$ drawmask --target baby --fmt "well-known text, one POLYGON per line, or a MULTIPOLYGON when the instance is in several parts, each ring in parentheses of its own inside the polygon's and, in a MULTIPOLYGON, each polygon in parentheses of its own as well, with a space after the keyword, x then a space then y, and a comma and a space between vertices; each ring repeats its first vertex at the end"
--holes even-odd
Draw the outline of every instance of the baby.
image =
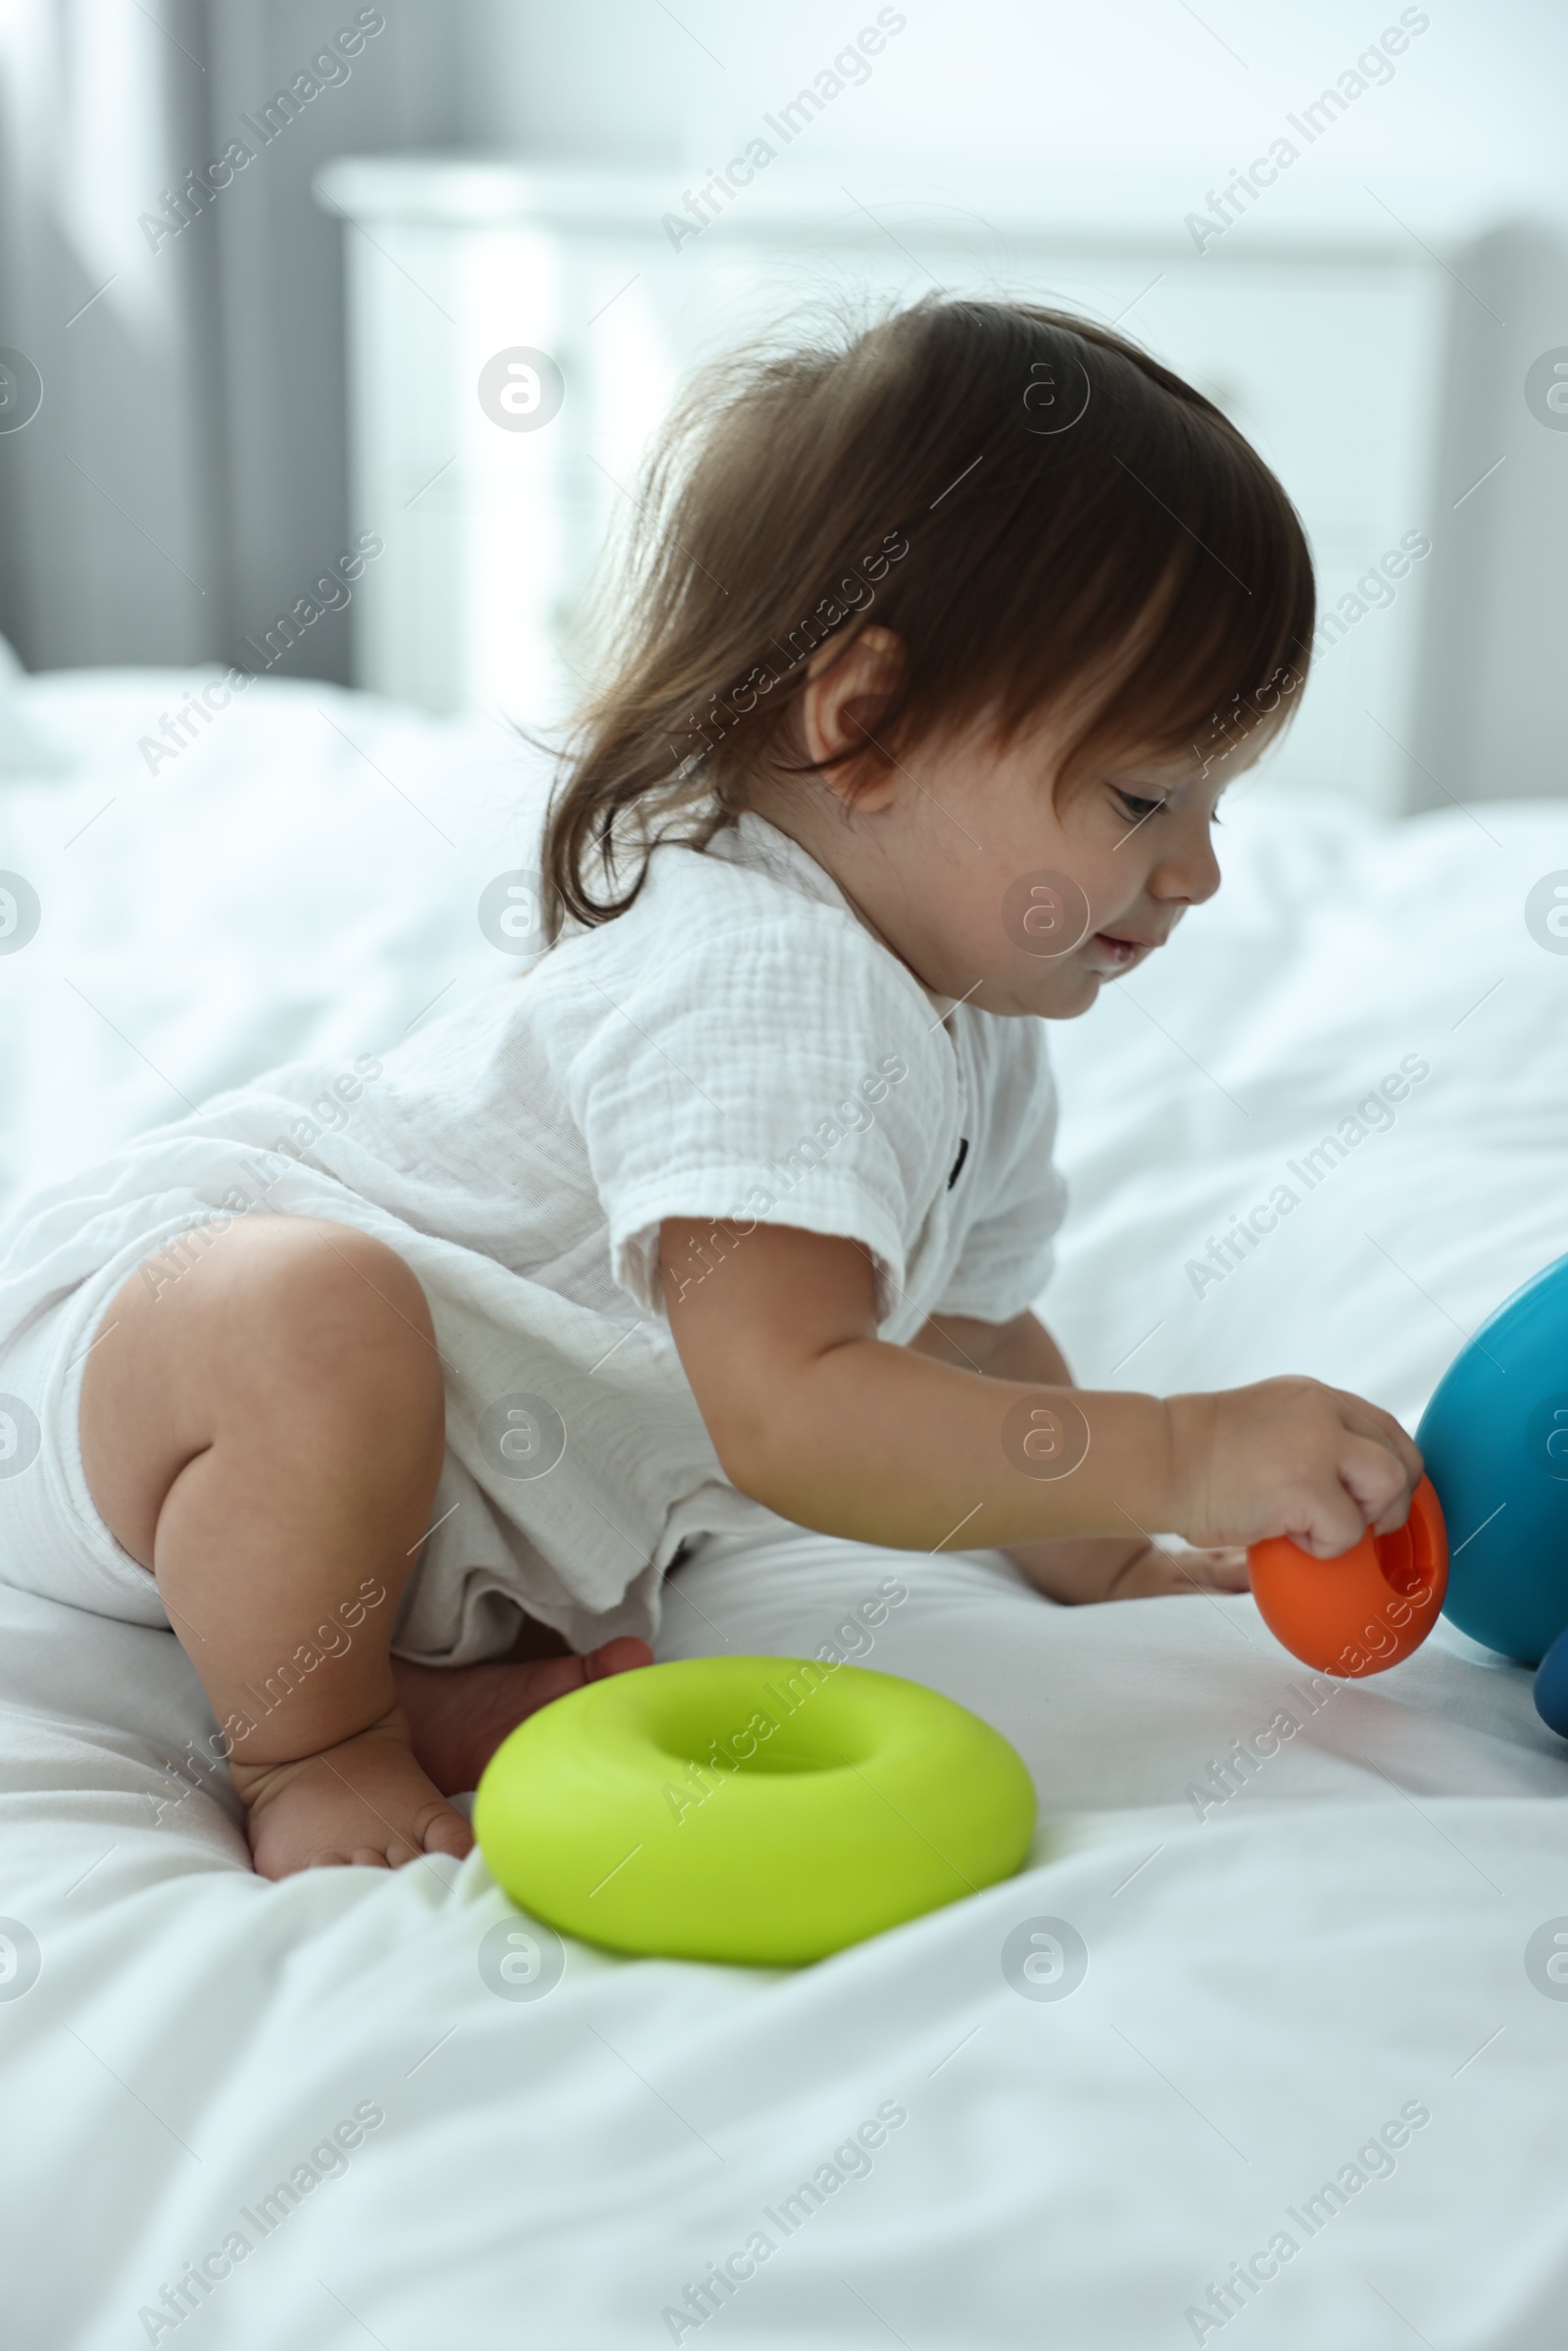
POLYGON ((1081 1390, 1035 1313, 1063 1207, 1045 1023, 1079 1016, 1219 887, 1210 830, 1219 795, 1297 707, 1314 619, 1310 563, 1297 516, 1270 471, 1209 402, 1113 333, 1029 305, 930 299, 857 336, 728 364, 681 411, 655 459, 601 688, 582 714, 539 851, 547 953, 387 1054, 345 1073, 295 1063, 119 1151, 102 1166, 26 1203, 0 1239, 0 1388, 37 1417, 38 1458, 0 1486, 0 1552, 14 1581, 175 1633, 204 1683, 262 1874, 467 1851, 471 1833, 451 1803, 517 1720, 579 1684, 650 1662, 663 1574, 704 1532, 801 1528, 893 1548, 1004 1547, 1043 1592, 1070 1602, 1246 1585, 1243 1544, 1285 1533, 1321 1557, 1403 1523, 1421 1461, 1398 1423, 1363 1399, 1298 1377, 1176 1397, 1081 1390))

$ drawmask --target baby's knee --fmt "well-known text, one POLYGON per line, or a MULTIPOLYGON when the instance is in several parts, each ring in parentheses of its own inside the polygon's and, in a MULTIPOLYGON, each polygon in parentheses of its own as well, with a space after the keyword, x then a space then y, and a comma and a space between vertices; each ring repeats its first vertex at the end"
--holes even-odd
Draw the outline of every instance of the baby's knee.
POLYGON ((215 1223, 205 1248, 181 1267, 177 1281, 147 1282, 144 1267, 126 1281, 107 1310, 85 1367, 79 1421, 84 1472, 96 1505, 123 1548, 149 1568, 159 1513, 175 1477, 207 1448, 321 1457, 374 1481, 393 1462, 415 1477, 434 1475, 444 1449, 444 1386, 429 1309, 417 1278, 397 1252, 367 1234, 325 1220, 276 1216, 215 1223))
POLYGON ((135 1352, 143 1375, 165 1374, 180 1431, 203 1442, 270 1439, 304 1433, 342 1444, 361 1462, 384 1445, 420 1451, 437 1443, 444 1426, 444 1388, 429 1308, 417 1277, 395 1249, 356 1228, 320 1218, 276 1215, 218 1225, 201 1259, 155 1298, 127 1284, 115 1343, 122 1372, 135 1352))
POLYGON ((324 1220, 279 1217, 256 1229, 260 1246, 237 1285, 248 1346, 264 1350, 276 1370, 300 1383, 336 1385, 349 1374, 357 1391, 374 1390, 383 1402, 394 1394, 414 1409, 438 1407, 444 1391, 429 1305, 416 1276, 398 1252, 371 1235, 324 1220))

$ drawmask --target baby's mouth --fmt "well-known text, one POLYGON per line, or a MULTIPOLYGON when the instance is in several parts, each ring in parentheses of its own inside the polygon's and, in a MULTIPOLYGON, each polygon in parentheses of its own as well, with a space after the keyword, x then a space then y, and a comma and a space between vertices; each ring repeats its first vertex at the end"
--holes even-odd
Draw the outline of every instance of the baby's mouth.
POLYGON ((1091 962, 1103 965, 1110 973, 1128 969, 1151 950, 1151 943, 1098 930, 1086 943, 1082 952, 1091 962))

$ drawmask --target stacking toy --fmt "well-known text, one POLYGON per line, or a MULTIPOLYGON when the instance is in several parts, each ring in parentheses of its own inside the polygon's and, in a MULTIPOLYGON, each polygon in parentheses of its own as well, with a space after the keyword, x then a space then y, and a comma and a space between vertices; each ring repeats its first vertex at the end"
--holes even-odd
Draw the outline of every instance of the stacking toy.
POLYGON ((1568 1738, 1568 1630, 1564 1631, 1548 1649, 1536 1674, 1534 1689, 1535 1704, 1544 1721, 1561 1736, 1568 1738))
MULTIPOLYGON (((1538 1669, 1535 1686, 1536 1708, 1550 1727, 1568 1738, 1568 1259, 1565 1254, 1508 1298, 1459 1352, 1439 1384, 1415 1432, 1426 1469, 1411 1512, 1412 1568, 1423 1538, 1414 1533, 1423 1493, 1436 1496, 1434 1541, 1449 1537, 1446 1594, 1441 1564, 1435 1585, 1443 1613, 1480 1644, 1538 1669)), ((1386 1552, 1391 1539, 1366 1539, 1340 1561, 1314 1562, 1284 1542, 1256 1545, 1249 1555, 1259 1609, 1279 1638, 1306 1662, 1337 1672, 1371 1672, 1408 1653, 1430 1628, 1431 1609, 1423 1601, 1401 1633, 1403 1645, 1374 1657, 1351 1629, 1350 1565, 1365 1579, 1369 1553, 1386 1552), (1338 1584, 1322 1578, 1345 1567, 1346 1636, 1368 1659, 1361 1667, 1336 1661, 1330 1650, 1338 1584)), ((1362 1581, 1356 1594, 1375 1592, 1371 1581, 1362 1581)))
POLYGON ((1454 1556, 1446 1612, 1464 1633, 1505 1656, 1536 1666, 1568 1623, 1568 1259, 1566 1255, 1543 1271, 1507 1299, 1459 1352, 1433 1395, 1415 1435, 1454 1538, 1454 1556))
POLYGON ((767 1655, 672 1661, 595 1682, 532 1714, 501 1744, 482 1777, 473 1807, 474 1832, 491 1873, 518 1905, 557 1929, 622 1952, 778 1966, 812 1961, 1014 1874, 1029 1853, 1037 1810, 1032 1783, 1017 1753, 995 1730, 947 1697, 906 1680, 855 1667, 767 1655))
POLYGON ((1415 1434, 1455 1541, 1446 1614, 1470 1637, 1507 1657, 1541 1668, 1536 1681, 1537 1707, 1549 1726, 1568 1737, 1568 1652, 1562 1641, 1568 1622, 1568 1255, 1549 1265, 1507 1299, 1461 1349, 1436 1390, 1415 1434))
POLYGON ((1334 1558, 1317 1559, 1285 1537, 1251 1544, 1248 1553, 1251 1587, 1261 1616, 1282 1644, 1313 1669, 1353 1678, 1380 1672, 1407 1657, 1427 1638, 1442 1610, 1447 1582, 1448 1554, 1444 1513, 1430 1478, 1420 1478, 1405 1526, 1383 1537, 1367 1531, 1353 1547, 1334 1558))

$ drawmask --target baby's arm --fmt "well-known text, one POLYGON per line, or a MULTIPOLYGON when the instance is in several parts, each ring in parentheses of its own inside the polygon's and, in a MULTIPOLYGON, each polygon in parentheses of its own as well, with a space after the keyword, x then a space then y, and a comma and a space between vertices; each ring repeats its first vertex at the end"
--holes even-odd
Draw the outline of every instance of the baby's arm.
POLYGON ((1397 1422, 1364 1400, 1309 1380, 1280 1379, 1234 1391, 1167 1398, 984 1374, 877 1338, 871 1261, 856 1242, 762 1224, 745 1234, 675 1218, 662 1228, 662 1268, 674 1342, 725 1473, 740 1490, 801 1525, 865 1542, 927 1551, 960 1536, 975 1548, 1173 1530, 1199 1545, 1235 1544, 1286 1533, 1321 1558, 1349 1548, 1369 1524, 1386 1533, 1404 1523, 1421 1457, 1397 1422), (1041 1475, 1019 1441, 1038 1409, 1088 1435, 1088 1450, 1065 1475, 1041 1475))
MULTIPOLYGON (((1160 1544, 1153 1536, 1132 1531, 1123 1536, 1070 1538, 1007 1546, 1010 1557, 1036 1587, 1057 1601, 1078 1603, 1190 1592, 1196 1590, 1245 1591, 1249 1581, 1245 1550, 1237 1546, 1202 1551, 1160 1544)), ((991 1378, 1043 1386, 1073 1386, 1071 1374, 1054 1337, 1032 1312, 1026 1311, 1000 1325, 952 1314, 930 1319, 909 1345, 918 1351, 991 1378)))

